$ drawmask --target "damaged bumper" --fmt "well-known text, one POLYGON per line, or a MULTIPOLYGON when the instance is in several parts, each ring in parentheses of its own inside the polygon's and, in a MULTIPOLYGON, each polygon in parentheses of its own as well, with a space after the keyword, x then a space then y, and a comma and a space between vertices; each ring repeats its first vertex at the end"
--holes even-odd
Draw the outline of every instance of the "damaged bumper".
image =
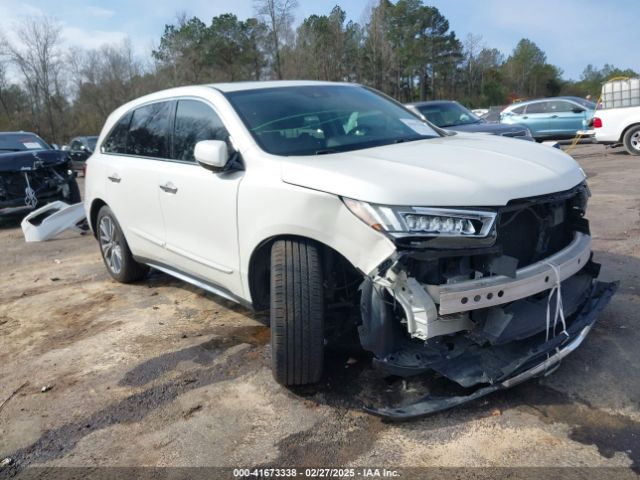
MULTIPOLYGON (((364 408, 369 412, 387 419, 399 421, 420 417, 437 412, 472 401, 496 391, 512 387, 530 379, 551 373, 560 362, 583 342, 596 320, 598 313, 606 306, 617 287, 617 283, 595 282, 588 298, 572 323, 567 329, 567 335, 557 336, 549 341, 536 344, 536 339, 528 341, 525 345, 519 345, 520 356, 499 351, 493 360, 503 355, 502 375, 493 382, 481 387, 466 395, 459 395, 447 397, 441 397, 428 395, 409 405, 393 408, 387 407, 377 408, 372 406, 364 408)), ((460 357, 458 361, 469 366, 476 359, 474 355, 460 357)))
POLYGON ((493 237, 463 247, 446 239, 398 244, 397 253, 361 284, 361 306, 362 322, 359 328, 360 341, 364 349, 374 354, 374 365, 392 375, 407 377, 433 371, 453 383, 454 390, 464 389, 464 395, 456 393, 448 397, 428 396, 411 405, 399 407, 369 408, 370 412, 392 419, 405 419, 440 411, 550 372, 563 358, 580 345, 596 320, 598 312, 606 306, 618 284, 597 282, 600 265, 593 262, 588 223, 584 218, 585 191, 573 192, 533 199, 524 199, 498 209, 498 221, 493 237))
MULTIPOLYGON (((75 181, 75 177, 69 173, 66 160, 49 165, 37 160, 31 166, 19 165, 13 170, 6 168, 0 171, 0 215, 9 215, 25 211, 32 210, 53 200, 72 200, 71 183, 75 181)), ((44 155, 43 151, 38 154, 44 155)))

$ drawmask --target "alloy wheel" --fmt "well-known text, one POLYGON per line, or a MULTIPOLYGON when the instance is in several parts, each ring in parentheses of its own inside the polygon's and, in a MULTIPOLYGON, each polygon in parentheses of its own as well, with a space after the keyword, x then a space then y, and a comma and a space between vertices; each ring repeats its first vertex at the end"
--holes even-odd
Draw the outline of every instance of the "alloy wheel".
POLYGON ((632 135, 630 139, 630 143, 633 149, 637 150, 635 151, 640 151, 640 130, 638 131, 637 131, 632 135))
POLYGON ((116 275, 120 273, 123 264, 122 247, 119 240, 114 220, 110 216, 105 216, 101 218, 99 226, 99 239, 101 248, 105 262, 110 270, 116 275))

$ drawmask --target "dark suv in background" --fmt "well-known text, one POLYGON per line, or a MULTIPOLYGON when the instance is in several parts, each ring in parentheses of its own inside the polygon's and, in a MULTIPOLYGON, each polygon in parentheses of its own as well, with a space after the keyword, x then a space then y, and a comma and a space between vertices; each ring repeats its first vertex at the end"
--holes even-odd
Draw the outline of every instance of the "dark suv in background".
POLYGON ((85 163, 89 156, 94 152, 98 138, 98 136, 78 136, 71 140, 68 147, 68 153, 72 163, 72 167, 74 171, 84 172, 85 163))
POLYGON ((409 109, 418 114, 433 124, 444 129, 463 132, 482 133, 515 138, 532 141, 533 139, 530 131, 526 126, 517 124, 508 125, 490 122, 478 116, 456 101, 444 100, 438 100, 436 101, 427 101, 412 103, 406 105, 409 109))

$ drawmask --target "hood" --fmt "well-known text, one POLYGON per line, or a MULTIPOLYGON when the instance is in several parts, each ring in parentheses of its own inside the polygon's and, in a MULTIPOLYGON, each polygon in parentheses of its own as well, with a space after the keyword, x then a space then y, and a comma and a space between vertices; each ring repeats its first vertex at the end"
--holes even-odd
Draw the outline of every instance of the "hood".
POLYGON ((485 133, 497 135, 506 135, 510 134, 521 133, 527 130, 527 127, 519 124, 505 124, 485 122, 480 122, 478 123, 452 126, 448 127, 443 127, 447 130, 466 132, 485 133))
POLYGON ((45 168, 63 164, 68 161, 67 153, 62 151, 54 150, 25 150, 14 152, 0 152, 0 172, 15 172, 36 170, 40 168, 45 168))
POLYGON ((460 133, 452 136, 384 146, 356 151, 316 156, 286 157, 282 158, 282 180, 287 183, 377 204, 414 206, 504 206, 509 200, 568 190, 584 180, 585 174, 572 158, 558 149, 530 142, 515 141, 498 136, 466 134, 460 133))

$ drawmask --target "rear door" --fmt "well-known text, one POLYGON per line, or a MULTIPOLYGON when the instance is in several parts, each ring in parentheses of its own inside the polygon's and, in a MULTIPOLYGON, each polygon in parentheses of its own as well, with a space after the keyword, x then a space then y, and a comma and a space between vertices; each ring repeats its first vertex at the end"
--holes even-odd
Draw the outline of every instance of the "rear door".
POLYGON ((209 103, 193 99, 179 99, 175 112, 171 161, 164 161, 159 172, 157 188, 160 193, 160 202, 165 223, 167 258, 183 272, 218 285, 237 295, 241 294, 237 229, 237 193, 244 171, 212 172, 196 163, 193 152, 196 142, 203 140, 228 140, 229 135, 220 117, 209 103))
POLYGON ((159 201, 158 168, 169 155, 169 123, 174 102, 159 102, 139 107, 121 119, 105 142, 104 147, 107 182, 107 203, 114 213, 123 230, 133 254, 144 259, 162 259, 164 250, 165 232, 159 201))

